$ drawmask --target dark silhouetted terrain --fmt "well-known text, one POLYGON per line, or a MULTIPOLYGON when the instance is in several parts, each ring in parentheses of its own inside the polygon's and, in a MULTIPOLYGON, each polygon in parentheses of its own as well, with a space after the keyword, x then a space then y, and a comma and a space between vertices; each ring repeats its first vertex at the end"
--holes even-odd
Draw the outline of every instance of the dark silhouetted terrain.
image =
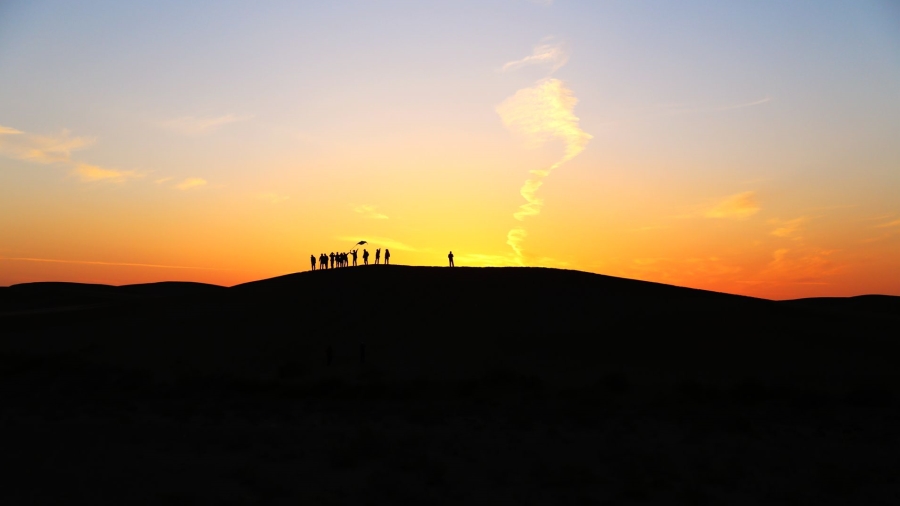
POLYGON ((161 283, 118 287, 64 283, 36 283, 0 288, 3 457, 15 465, 2 492, 4 503, 179 504, 209 503, 334 504, 582 503, 687 504, 894 504, 900 497, 898 437, 900 298, 884 296, 808 299, 777 302, 571 271, 533 268, 443 268, 373 266, 294 274, 227 288, 195 283, 161 283), (36 473, 53 486, 33 488, 25 483, 36 473))

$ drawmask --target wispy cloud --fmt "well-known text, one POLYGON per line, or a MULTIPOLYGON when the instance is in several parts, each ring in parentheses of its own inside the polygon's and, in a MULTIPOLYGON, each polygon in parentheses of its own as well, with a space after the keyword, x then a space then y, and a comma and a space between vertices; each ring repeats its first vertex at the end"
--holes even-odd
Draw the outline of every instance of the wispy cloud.
POLYGON ((41 258, 14 257, 0 257, 0 261, 15 261, 36 262, 53 263, 76 264, 90 265, 111 266, 143 267, 154 268, 181 269, 225 271, 231 269, 225 269, 201 267, 182 266, 172 265, 147 264, 141 263, 113 262, 74 260, 53 259, 41 258))
POLYGON ((97 181, 104 180, 116 182, 124 181, 128 179, 139 178, 144 176, 134 171, 127 171, 112 169, 107 169, 92 165, 83 163, 78 163, 73 170, 73 173, 79 177, 83 181, 97 181))
POLYGON ((107 181, 112 182, 120 182, 130 179, 143 177, 145 175, 134 170, 123 170, 107 168, 74 160, 72 156, 72 152, 88 147, 94 143, 94 139, 89 137, 72 136, 69 130, 63 130, 57 135, 38 135, 26 133, 10 127, 0 126, 0 155, 34 163, 45 164, 50 164, 69 167, 71 172, 82 181, 87 182, 107 181))
POLYGON ((222 116, 212 117, 185 116, 163 122, 161 125, 166 128, 185 135, 197 135, 212 132, 226 125, 247 120, 247 117, 239 117, 233 114, 227 114, 222 116))
POLYGON ((188 190, 206 185, 207 181, 201 178, 191 177, 192 178, 187 178, 175 186, 178 189, 183 191, 188 190))
POLYGON ((519 265, 524 265, 524 252, 522 244, 527 236, 527 231, 522 226, 516 227, 508 231, 506 244, 510 246, 515 255, 516 263, 519 265))
POLYGON ((382 213, 378 212, 376 206, 366 205, 360 205, 353 208, 354 212, 358 213, 366 218, 373 219, 377 219, 381 220, 390 218, 388 216, 382 213))
POLYGON ((73 151, 85 148, 93 144, 94 139, 87 137, 73 137, 69 130, 63 130, 57 135, 41 135, 29 134, 10 127, 0 126, 0 154, 8 157, 26 161, 44 164, 65 163, 72 161, 71 155, 73 151))
POLYGON ((759 212, 760 208, 757 202, 755 191, 748 191, 727 197, 711 208, 705 213, 705 217, 714 218, 745 219, 759 212))
POLYGON ((166 177, 155 180, 154 183, 159 184, 161 184, 169 181, 174 179, 173 175, 168 177, 166 177))
MULTIPOLYGON (((514 214, 515 219, 522 221, 527 217, 539 214, 544 201, 536 196, 536 192, 542 185, 545 178, 553 171, 582 152, 592 136, 580 129, 579 120, 573 113, 577 100, 572 92, 558 79, 549 78, 540 81, 533 87, 520 90, 498 106, 496 110, 505 126, 515 132, 522 134, 532 146, 539 146, 550 140, 561 140, 564 145, 564 156, 548 168, 529 171, 533 175, 521 186, 520 193, 526 201, 514 214)), ((521 263, 524 259, 521 244, 527 234, 523 227, 517 227, 509 231, 506 242, 514 251, 521 263)))
POLYGON ((756 106, 764 104, 772 101, 772 98, 768 96, 764 97, 764 98, 749 102, 718 107, 716 110, 721 111, 731 110, 756 106))
POLYGON ((801 217, 790 220, 773 219, 768 222, 776 227, 773 231, 772 229, 771 235, 778 237, 786 238, 790 237, 795 239, 799 239, 798 234, 801 231, 802 227, 809 219, 808 217, 801 217))
POLYGON ((885 228, 900 227, 900 219, 896 219, 896 220, 891 221, 881 224, 875 226, 875 228, 885 228))
POLYGON ((255 195, 256 199, 274 204, 277 204, 285 201, 289 199, 290 197, 272 192, 268 192, 264 193, 259 193, 255 195))
POLYGON ((541 43, 534 47, 532 54, 525 57, 519 60, 511 61, 504 64, 501 69, 503 71, 508 71, 531 65, 551 65, 551 73, 557 70, 566 64, 568 60, 568 52, 563 42, 559 41, 555 41, 551 38, 545 38, 541 43))
POLYGON ((830 258, 838 250, 828 250, 816 248, 799 248, 795 249, 781 248, 772 252, 772 259, 759 276, 761 279, 774 281, 779 283, 816 284, 827 284, 826 278, 837 272, 843 267, 830 258))

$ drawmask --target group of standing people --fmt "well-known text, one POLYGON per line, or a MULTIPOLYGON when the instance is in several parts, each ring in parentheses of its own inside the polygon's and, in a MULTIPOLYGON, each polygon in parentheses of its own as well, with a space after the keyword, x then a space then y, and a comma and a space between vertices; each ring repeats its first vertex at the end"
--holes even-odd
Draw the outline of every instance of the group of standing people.
MULTIPOLYGON (((318 262, 318 270, 329 269, 329 262, 331 270, 337 267, 345 267, 349 266, 352 258, 352 266, 357 266, 358 248, 347 252, 332 252, 329 254, 321 253, 317 259, 314 254, 310 256, 311 266, 311 270, 317 270, 317 260, 318 262)), ((368 265, 370 254, 365 248, 362 253, 363 265, 368 265)), ((374 264, 379 265, 381 258, 381 248, 375 250, 375 259, 374 264)), ((384 256, 384 264, 389 264, 391 255, 389 249, 385 249, 384 256)))
MULTIPOLYGON (((317 261, 319 270, 329 269, 329 262, 331 270, 337 267, 345 267, 349 266, 352 258, 352 266, 357 266, 358 248, 347 252, 331 253, 329 254, 321 253, 317 259, 315 255, 310 255, 311 270, 317 270, 317 261)), ((364 248, 362 255, 363 261, 363 265, 369 265, 369 261, 370 253, 364 248)), ((374 264, 379 265, 381 258, 381 248, 375 250, 375 259, 374 264)), ((389 249, 385 249, 384 258, 384 265, 389 264, 391 255, 389 249)), ((451 250, 448 257, 450 267, 454 267, 454 255, 451 250)))

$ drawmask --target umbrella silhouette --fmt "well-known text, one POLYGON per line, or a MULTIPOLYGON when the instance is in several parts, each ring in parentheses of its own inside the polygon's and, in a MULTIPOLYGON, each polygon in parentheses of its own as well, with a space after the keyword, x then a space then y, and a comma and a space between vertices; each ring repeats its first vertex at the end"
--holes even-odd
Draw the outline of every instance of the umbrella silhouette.
POLYGON ((367 241, 363 240, 364 241, 359 241, 359 242, 355 244, 357 245, 363 245, 367 244, 367 241))

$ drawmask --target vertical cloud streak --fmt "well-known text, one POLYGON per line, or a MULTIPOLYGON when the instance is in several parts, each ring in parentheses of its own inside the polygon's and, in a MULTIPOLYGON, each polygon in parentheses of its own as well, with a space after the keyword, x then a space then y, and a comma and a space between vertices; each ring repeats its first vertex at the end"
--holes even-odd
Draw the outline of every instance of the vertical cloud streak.
POLYGON ((542 44, 535 47, 532 54, 519 60, 511 61, 503 65, 500 71, 504 71, 514 70, 529 65, 548 64, 552 65, 551 73, 557 70, 566 64, 568 60, 568 54, 562 42, 555 42, 550 38, 545 38, 542 44))
MULTIPOLYGON (((532 146, 537 147, 551 140, 558 140, 564 143, 564 154, 561 159, 547 168, 530 171, 532 175, 521 187, 520 193, 527 203, 521 205, 514 215, 517 220, 522 221, 527 217, 538 215, 543 205, 543 200, 536 195, 545 178, 556 169, 582 152, 592 136, 580 128, 578 119, 573 112, 578 99, 559 79, 549 78, 538 82, 535 86, 520 90, 499 105, 496 109, 506 127, 515 132, 522 134, 532 146)), ((507 244, 513 249, 520 264, 524 263, 524 252, 521 245, 528 232, 520 226, 510 230, 507 236, 507 244)))

